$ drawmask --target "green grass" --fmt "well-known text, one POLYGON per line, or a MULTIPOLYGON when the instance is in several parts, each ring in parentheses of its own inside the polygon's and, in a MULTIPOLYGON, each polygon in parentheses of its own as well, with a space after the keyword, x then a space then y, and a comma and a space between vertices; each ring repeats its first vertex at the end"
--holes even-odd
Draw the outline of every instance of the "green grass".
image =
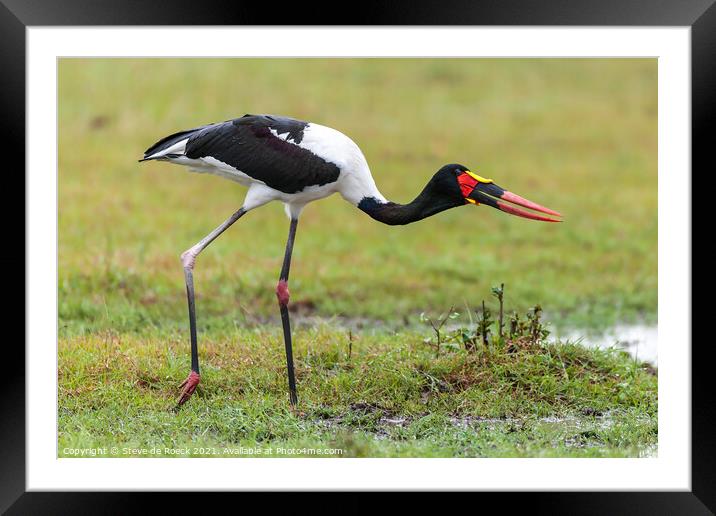
POLYGON ((480 304, 494 284, 506 283, 510 306, 521 311, 539 302, 553 324, 601 327, 631 319, 657 320, 657 63, 655 59, 530 60, 238 59, 63 59, 59 61, 59 448, 103 446, 154 447, 208 446, 335 447, 352 456, 637 456, 656 444, 656 377, 618 352, 589 351, 569 345, 487 355, 447 347, 438 358, 423 340, 431 333, 418 326, 418 314, 480 304), (338 128, 352 137, 364 151, 383 195, 399 202, 409 201, 443 163, 460 162, 508 189, 564 213, 564 224, 542 224, 512 217, 487 207, 453 209, 407 227, 384 227, 335 196, 307 207, 300 222, 291 274, 301 412, 288 411, 281 337, 274 292, 289 223, 277 203, 247 215, 199 256, 195 273, 203 382, 191 402, 177 414, 170 409, 189 367, 186 302, 179 255, 242 205, 243 187, 164 163, 136 163, 145 148, 170 132, 248 113, 282 113, 338 128), (344 326, 352 326, 357 339, 349 360, 344 326))
POLYGON ((156 456, 186 455, 233 456, 238 448, 274 450, 274 455, 287 454, 280 449, 340 449, 340 456, 445 456, 450 457, 565 456, 588 457, 638 456, 655 448, 657 441, 657 379, 652 369, 615 350, 588 350, 575 344, 523 345, 509 353, 502 346, 480 347, 474 353, 446 346, 436 358, 434 346, 423 341, 427 334, 362 332, 354 336, 349 352, 349 334, 327 324, 300 328, 295 335, 296 367, 300 400, 297 412, 289 411, 281 333, 276 329, 239 330, 202 339, 203 380, 194 396, 177 413, 174 409, 179 385, 188 372, 185 335, 171 332, 150 337, 106 332, 61 341, 59 369, 59 456, 72 456, 72 449, 117 448, 113 456, 133 456, 123 449, 162 449, 156 456))

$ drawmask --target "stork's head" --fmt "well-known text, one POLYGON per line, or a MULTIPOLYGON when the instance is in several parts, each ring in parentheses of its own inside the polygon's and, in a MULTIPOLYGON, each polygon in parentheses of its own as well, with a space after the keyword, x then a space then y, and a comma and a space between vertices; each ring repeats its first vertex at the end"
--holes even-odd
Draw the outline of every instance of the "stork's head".
POLYGON ((444 166, 435 174, 430 183, 433 189, 450 198, 455 206, 466 204, 478 205, 485 204, 510 214, 535 220, 550 222, 561 222, 561 220, 544 216, 516 207, 520 206, 528 209, 557 217, 561 217, 560 213, 540 205, 508 191, 498 186, 490 179, 484 178, 460 164, 450 164, 444 166))

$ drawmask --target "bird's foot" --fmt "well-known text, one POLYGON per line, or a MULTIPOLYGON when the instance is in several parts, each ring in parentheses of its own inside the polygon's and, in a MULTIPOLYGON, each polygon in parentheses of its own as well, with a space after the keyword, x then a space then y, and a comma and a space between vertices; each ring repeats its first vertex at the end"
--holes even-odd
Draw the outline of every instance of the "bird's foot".
POLYGON ((200 376, 196 371, 191 371, 188 377, 184 380, 180 386, 182 388, 182 392, 177 402, 177 407, 183 405, 191 396, 200 382, 200 376))

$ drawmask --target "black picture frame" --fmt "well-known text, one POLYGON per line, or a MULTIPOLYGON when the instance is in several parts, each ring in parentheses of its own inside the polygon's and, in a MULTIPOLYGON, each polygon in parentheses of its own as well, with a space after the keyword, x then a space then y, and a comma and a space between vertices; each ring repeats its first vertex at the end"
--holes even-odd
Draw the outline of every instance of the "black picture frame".
MULTIPOLYGON (((17 181, 17 191, 25 191, 24 175, 18 172, 25 169, 26 31, 28 26, 135 25, 276 25, 305 23, 312 25, 428 25, 691 26, 692 116, 692 182, 696 171, 713 174, 711 130, 716 117, 716 0, 503 0, 499 1, 450 0, 411 3, 365 2, 347 11, 339 2, 323 9, 309 9, 301 16, 295 4, 279 9, 275 3, 209 0, 194 2, 165 0, 161 2, 61 0, 0 0, 0 101, 1 109, 0 134, 5 158, 15 158, 15 167, 5 166, 4 179, 17 181)), ((712 514, 716 509, 716 455, 711 422, 716 414, 709 377, 713 366, 708 338, 704 345, 692 345, 692 490, 688 492, 501 493, 490 496, 510 499, 509 507, 520 501, 529 503, 530 511, 557 513, 606 514, 712 514)), ((0 403, 1 411, 0 436, 0 509, 10 514, 99 513, 126 514, 147 509, 145 495, 124 493, 25 492, 25 354, 17 339, 8 339, 3 346, 0 403)), ((5 241, 14 241, 16 252, 1 254, 5 300, 9 294, 17 311, 26 304, 17 302, 17 292, 23 292, 25 257, 19 244, 25 239, 25 227, 19 224, 20 209, 8 210, 10 203, 6 198, 5 241)), ((187 495, 167 493, 162 495, 163 512, 189 509, 187 495)), ((12 328, 6 315, 4 327, 6 335, 12 328)), ((54 114, 47 113, 48 123, 54 123, 54 114)), ((352 505, 370 510, 370 506, 359 503, 352 505)))

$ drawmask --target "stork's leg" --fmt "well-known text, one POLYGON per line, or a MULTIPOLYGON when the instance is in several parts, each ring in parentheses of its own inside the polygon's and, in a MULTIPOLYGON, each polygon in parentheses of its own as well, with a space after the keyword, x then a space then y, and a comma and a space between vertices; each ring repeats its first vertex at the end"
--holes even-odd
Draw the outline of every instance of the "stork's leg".
POLYGON ((288 282, 292 252, 298 221, 297 219, 293 218, 291 220, 288 238, 286 246, 284 259, 278 283, 276 289, 276 293, 280 309, 282 322, 285 346, 287 365, 288 383, 291 407, 295 407, 297 403, 297 397, 293 361, 291 332, 288 308, 289 296, 288 282))
POLYGON ((200 381, 197 341, 196 319, 195 312, 195 301, 193 277, 193 271, 196 257, 214 240, 242 216, 247 212, 242 207, 219 226, 196 244, 182 254, 181 259, 184 270, 185 279, 188 303, 190 330, 191 350, 191 371, 188 377, 180 386, 182 392, 178 400, 178 405, 181 405, 189 399, 195 390, 200 381))

